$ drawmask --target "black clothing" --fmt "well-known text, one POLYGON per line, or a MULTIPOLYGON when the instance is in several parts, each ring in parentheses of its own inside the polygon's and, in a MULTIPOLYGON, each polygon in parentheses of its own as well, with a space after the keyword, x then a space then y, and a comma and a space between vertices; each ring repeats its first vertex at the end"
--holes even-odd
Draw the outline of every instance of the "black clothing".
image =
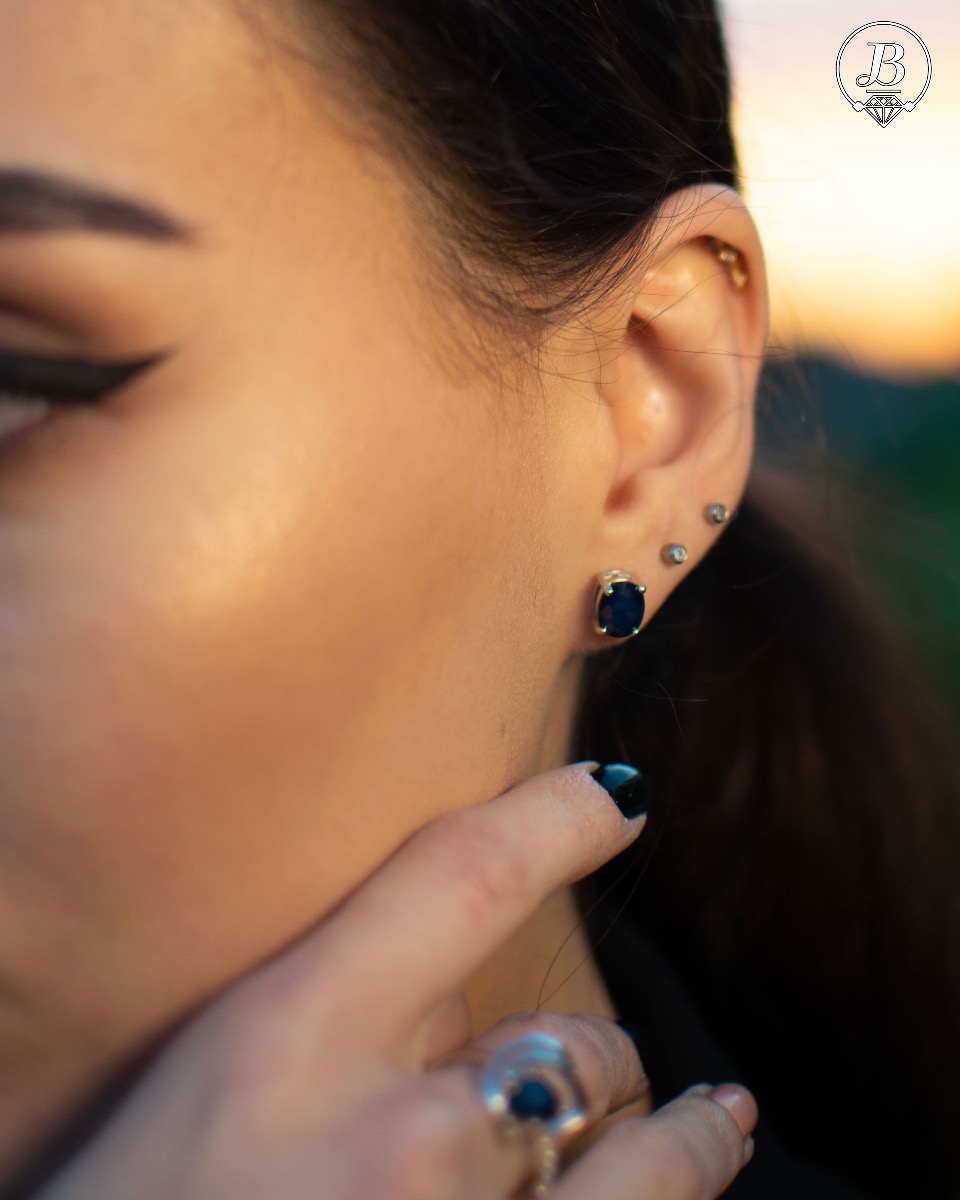
MULTIPOLYGON (((611 998, 623 1020, 638 1030, 636 1039, 658 1106, 697 1083, 745 1082, 744 1074, 733 1057, 708 1030, 691 995, 653 942, 637 926, 620 917, 594 953, 611 998)), ((724 1195, 736 1200, 872 1200, 872 1195, 815 1160, 816 1146, 809 1158, 790 1151, 764 1111, 762 1094, 757 1096, 761 1115, 755 1135, 756 1147, 753 1160, 724 1195)))

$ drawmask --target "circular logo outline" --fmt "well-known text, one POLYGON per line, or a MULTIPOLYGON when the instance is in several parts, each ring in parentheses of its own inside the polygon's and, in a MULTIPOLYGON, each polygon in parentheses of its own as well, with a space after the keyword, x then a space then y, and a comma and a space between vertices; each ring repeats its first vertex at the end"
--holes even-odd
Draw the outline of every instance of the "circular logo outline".
POLYGON ((838 52, 836 63, 836 76, 838 85, 845 98, 856 111, 862 111, 865 106, 863 102, 853 99, 847 91, 842 81, 840 73, 841 58, 846 47, 853 38, 866 29, 882 25, 890 26, 904 30, 912 35, 921 46, 925 54, 927 63, 927 76, 923 87, 916 98, 903 104, 903 108, 907 111, 913 111, 926 92, 932 79, 932 60, 929 50, 921 37, 912 29, 901 23, 895 21, 877 20, 866 23, 855 30, 845 39, 838 52))

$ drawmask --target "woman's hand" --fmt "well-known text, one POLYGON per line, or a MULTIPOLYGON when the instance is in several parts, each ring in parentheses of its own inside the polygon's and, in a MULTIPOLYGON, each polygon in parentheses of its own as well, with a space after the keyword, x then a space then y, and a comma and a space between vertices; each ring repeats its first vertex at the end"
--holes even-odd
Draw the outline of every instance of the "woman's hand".
MULTIPOLYGON (((477 1092, 478 1065, 495 1047, 537 1029, 559 1037, 569 1051, 590 1100, 588 1129, 641 1095, 646 1081, 634 1045, 615 1023, 599 1016, 527 1013, 508 1018, 474 1041, 462 983, 552 892, 581 878, 624 849, 641 832, 643 820, 627 821, 590 773, 591 763, 580 763, 535 776, 486 803, 442 816, 418 831, 314 929, 288 950, 223 993, 170 1042, 99 1136, 42 1193, 43 1200, 411 1200, 495 1200, 515 1194, 535 1173, 536 1161, 526 1141, 503 1138, 477 1092)), ((707 1085, 692 1089, 650 1117, 625 1117, 604 1129, 555 1181, 551 1200, 703 1200, 720 1195, 750 1156, 756 1108, 748 1092, 726 1084, 712 1099, 707 1085)))

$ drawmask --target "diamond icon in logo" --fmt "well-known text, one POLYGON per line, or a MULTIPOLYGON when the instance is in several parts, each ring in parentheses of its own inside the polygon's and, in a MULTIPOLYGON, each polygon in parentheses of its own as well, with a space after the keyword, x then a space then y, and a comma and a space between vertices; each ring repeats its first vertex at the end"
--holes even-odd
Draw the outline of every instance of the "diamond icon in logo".
POLYGON ((882 126, 888 125, 898 114, 903 109, 903 105, 897 96, 891 95, 874 95, 864 104, 864 110, 882 126))
POLYGON ((855 114, 866 111, 882 129, 890 124, 899 114, 914 112, 930 86, 932 71, 932 60, 927 46, 915 31, 898 21, 870 21, 856 29, 845 38, 837 54, 836 77, 839 89, 855 114))

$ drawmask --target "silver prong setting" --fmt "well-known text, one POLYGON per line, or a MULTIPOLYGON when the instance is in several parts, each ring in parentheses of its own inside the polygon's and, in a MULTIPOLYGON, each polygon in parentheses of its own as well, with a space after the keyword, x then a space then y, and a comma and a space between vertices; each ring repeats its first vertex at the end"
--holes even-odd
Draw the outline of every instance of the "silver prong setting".
POLYGON ((638 584, 628 572, 620 570, 611 570, 596 575, 596 585, 593 601, 594 612, 593 621, 593 629, 595 633, 614 638, 629 638, 638 633, 643 619, 643 597, 646 591, 646 585, 638 584), (600 613, 603 608, 608 607, 612 613, 623 606, 623 597, 611 601, 609 607, 601 602, 603 596, 613 597, 615 587, 622 584, 628 585, 634 590, 633 594, 639 614, 636 620, 630 622, 631 627, 623 633, 612 632, 610 627, 605 621, 601 624, 600 613))

